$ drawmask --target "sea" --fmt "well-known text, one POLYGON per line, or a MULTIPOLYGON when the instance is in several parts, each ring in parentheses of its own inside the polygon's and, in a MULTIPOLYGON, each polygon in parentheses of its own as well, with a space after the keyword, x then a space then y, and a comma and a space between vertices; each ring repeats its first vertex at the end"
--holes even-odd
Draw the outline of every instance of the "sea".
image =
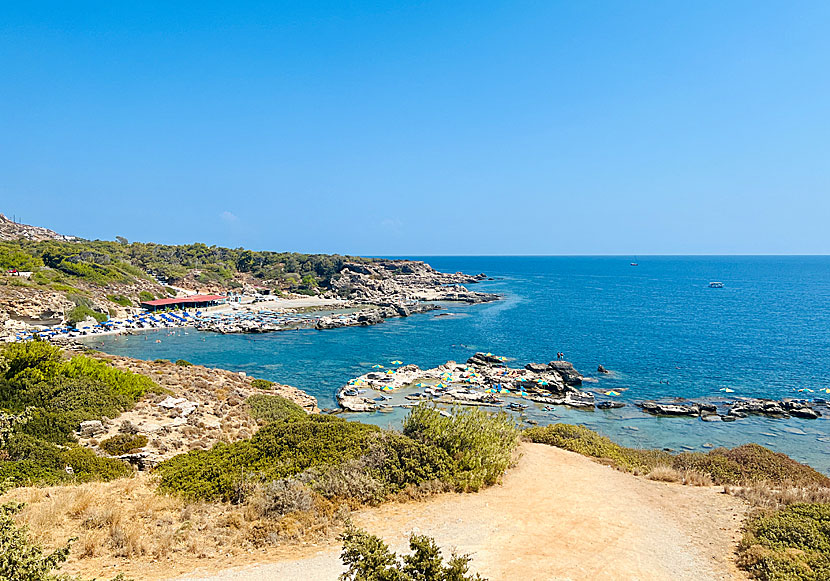
MULTIPOLYGON (((376 326, 278 332, 255 335, 222 335, 190 329, 88 339, 88 345, 105 352, 145 359, 185 359, 197 364, 228 369, 299 387, 318 398, 320 408, 336 408, 335 391, 350 379, 370 371, 371 366, 398 360, 428 368, 450 361, 463 361, 479 350, 507 357, 511 366, 554 360, 559 351, 586 377, 597 379, 585 388, 620 394, 600 397, 626 403, 621 409, 586 411, 561 407, 549 413, 532 404, 523 419, 540 423, 563 422, 585 425, 627 446, 701 451, 752 442, 783 452, 830 475, 830 408, 818 407, 824 416, 816 420, 751 417, 731 422, 707 422, 690 417, 660 418, 642 413, 635 404, 646 399, 699 398, 714 401, 731 397, 830 398, 830 256, 783 256, 497 257, 442 256, 415 257, 444 272, 484 273, 491 278, 471 288, 500 294, 504 300, 479 305, 443 304, 441 311, 391 319, 376 326), (612 372, 608 375, 596 373, 599 364, 612 372), (723 282, 723 288, 709 288, 712 281, 723 282)), ((353 418, 395 428, 407 410, 386 414, 354 414, 353 418)))

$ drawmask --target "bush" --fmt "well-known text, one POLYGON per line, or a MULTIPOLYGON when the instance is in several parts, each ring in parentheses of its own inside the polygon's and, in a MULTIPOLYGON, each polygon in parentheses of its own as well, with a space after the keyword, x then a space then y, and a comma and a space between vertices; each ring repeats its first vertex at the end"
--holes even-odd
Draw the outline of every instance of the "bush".
POLYGON ((671 466, 672 462, 672 456, 666 452, 655 450, 641 450, 622 447, 609 439, 582 426, 566 424, 551 424, 547 426, 527 429, 523 433, 524 438, 533 442, 548 444, 587 456, 599 459, 625 471, 648 473, 660 465, 671 466))
POLYGON ((89 450, 73 445, 76 431, 82 421, 116 416, 128 409, 147 392, 160 390, 149 378, 115 368, 102 361, 83 356, 76 356, 69 360, 62 359, 60 348, 44 343, 31 342, 8 345, 0 351, 0 407, 12 411, 17 418, 25 417, 25 421, 17 421, 11 432, 4 428, 0 451, 0 481, 7 476, 19 483, 51 483, 67 481, 105 480, 131 473, 130 466, 111 458, 100 458, 89 450), (74 468, 74 476, 66 473, 65 466, 74 468))
POLYGON ((112 456, 120 456, 128 453, 133 450, 142 448, 147 445, 148 439, 145 435, 123 434, 119 434, 110 438, 103 440, 100 444, 100 448, 112 456))
POLYGON ((495 484, 512 462, 513 453, 518 443, 520 432, 511 415, 505 413, 491 414, 479 409, 454 409, 452 415, 446 417, 433 407, 421 404, 413 408, 403 422, 403 433, 414 440, 443 449, 453 461, 453 480, 458 490, 475 491, 483 486, 495 484))
POLYGON ((252 483, 267 482, 295 475, 311 467, 331 465, 363 455, 368 448, 368 440, 379 431, 378 427, 354 422, 349 422, 333 416, 313 415, 302 421, 270 423, 259 430, 251 439, 228 444, 220 443, 208 451, 198 450, 174 457, 158 466, 161 490, 193 499, 239 502, 244 498, 246 488, 252 483))
POLYGON ((739 564, 757 578, 768 581, 786 581, 803 580, 818 581, 830 579, 830 504, 794 504, 777 512, 759 514, 749 520, 739 549, 740 553, 739 564))
POLYGON ((291 401, 280 396, 262 395, 253 395, 246 400, 250 415, 255 419, 259 420, 264 423, 279 422, 286 422, 306 419, 308 415, 303 408, 291 401))
POLYGON ((470 556, 453 554, 448 563, 444 564, 440 549, 432 538, 414 534, 410 536, 410 549, 412 553, 401 558, 391 551, 383 540, 362 530, 349 526, 340 538, 343 542, 341 559, 348 570, 339 577, 343 581, 486 581, 478 575, 468 575, 470 556))
POLYGON ((175 365, 183 367, 186 367, 193 366, 193 364, 186 360, 182 359, 179 359, 175 361, 175 365))
POLYGON ((70 310, 66 315, 66 321, 70 324, 76 324, 91 318, 95 320, 99 323, 106 321, 109 317, 107 314, 96 311, 84 305, 78 305, 70 310))
POLYGON ((124 307, 129 307, 133 306, 132 301, 128 298, 122 295, 113 295, 109 294, 111 295, 107 295, 107 299, 112 302, 124 307))
POLYGON ((7 581, 69 581, 67 577, 55 573, 62 563, 66 561, 70 550, 70 542, 51 553, 45 554, 40 546, 30 540, 26 529, 17 526, 14 517, 24 505, 15 503, 8 503, 0 506, 0 579, 7 581))
POLYGON ((454 473, 455 466, 451 457, 443 448, 418 441, 394 432, 386 432, 370 445, 370 449, 378 459, 371 464, 370 473, 385 483, 387 491, 395 493, 411 485, 419 485, 426 482, 437 481, 452 483, 456 477, 454 473))
POLYGON ((271 390, 273 387, 273 382, 263 379, 259 379, 257 378, 252 380, 251 385, 254 389, 271 390))
POLYGON ((63 448, 26 434, 15 434, 9 441, 6 449, 9 459, 0 462, 0 481, 10 480, 19 485, 42 484, 56 484, 64 482, 84 482, 96 480, 110 480, 132 474, 132 468, 120 460, 100 457, 90 450, 73 444, 63 448), (68 474, 65 469, 69 465, 73 470, 73 474, 68 474))
POLYGON ((313 507, 314 496, 311 490, 299 481, 292 479, 283 479, 263 484, 258 487, 252 498, 250 503, 259 515, 265 517, 280 517, 292 512, 309 510, 313 507))
POLYGON ((830 487, 830 478, 790 458, 784 454, 774 452, 757 444, 746 444, 733 449, 717 448, 706 453, 686 452, 674 455, 660 450, 643 450, 623 447, 585 427, 566 424, 552 424, 547 426, 530 428, 523 432, 523 437, 529 441, 548 444, 601 460, 623 470, 648 474, 660 467, 667 467, 684 474, 687 481, 704 482, 707 475, 715 485, 766 483, 777 485, 789 485, 805 487, 815 486, 830 487))
POLYGON ((155 300, 155 298, 156 298, 154 294, 147 291, 140 291, 138 295, 140 301, 143 302, 155 300))

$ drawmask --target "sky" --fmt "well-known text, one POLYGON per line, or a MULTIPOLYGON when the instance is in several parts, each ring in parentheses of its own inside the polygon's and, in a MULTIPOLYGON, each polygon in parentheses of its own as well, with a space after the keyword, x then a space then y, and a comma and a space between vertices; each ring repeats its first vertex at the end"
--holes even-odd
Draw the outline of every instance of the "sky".
POLYGON ((121 2, 3 2, 0 6, 0 211, 21 221, 88 238, 184 243, 197 241, 231 247, 363 255, 512 254, 830 254, 830 3, 823 1, 513 1, 121 2))

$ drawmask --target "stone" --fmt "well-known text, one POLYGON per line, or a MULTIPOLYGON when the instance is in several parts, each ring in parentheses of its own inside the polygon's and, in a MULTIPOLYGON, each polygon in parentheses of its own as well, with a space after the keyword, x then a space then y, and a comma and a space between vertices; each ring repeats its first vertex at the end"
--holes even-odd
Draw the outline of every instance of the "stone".
POLYGON ((106 431, 101 421, 97 420, 88 420, 80 423, 79 430, 80 437, 93 437, 106 431))
POLYGON ((600 409, 615 409, 624 407, 625 405, 624 403, 616 401, 612 401, 608 400, 610 401, 605 401, 598 403, 596 407, 600 409))

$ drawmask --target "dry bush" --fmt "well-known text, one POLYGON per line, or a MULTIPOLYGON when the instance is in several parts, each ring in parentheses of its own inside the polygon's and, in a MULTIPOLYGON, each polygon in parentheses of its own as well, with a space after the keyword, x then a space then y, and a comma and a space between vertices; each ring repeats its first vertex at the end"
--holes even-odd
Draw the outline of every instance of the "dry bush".
POLYGON ((298 476, 305 482, 309 483, 313 489, 327 498, 340 498, 363 503, 375 504, 383 500, 385 496, 385 487, 384 483, 370 475, 370 470, 375 466, 375 460, 370 454, 360 458, 347 461, 334 466, 309 470, 298 476))
POLYGON ((415 501, 421 501, 426 500, 430 497, 438 494, 452 491, 453 487, 448 483, 437 480, 428 480, 415 485, 410 485, 393 495, 390 499, 398 502, 415 501))
POLYGON ((295 511, 309 511, 314 505, 314 494, 308 486, 294 479, 283 479, 257 486, 248 502, 256 515, 267 518, 279 517, 295 511))
POLYGON ((663 482, 672 482, 674 483, 683 481, 684 477, 683 473, 668 466, 662 465, 658 465, 647 474, 647 478, 651 480, 663 482))
POLYGON ((830 503, 830 488, 818 486, 794 486, 790 484, 781 486, 773 485, 767 482, 762 482, 747 486, 724 486, 724 493, 743 498, 753 507, 767 509, 776 509, 798 503, 830 503))
POLYGON ((712 477, 708 474, 694 470, 688 470, 682 473, 683 477, 682 483, 685 485, 694 486, 713 486, 714 484, 712 477))

